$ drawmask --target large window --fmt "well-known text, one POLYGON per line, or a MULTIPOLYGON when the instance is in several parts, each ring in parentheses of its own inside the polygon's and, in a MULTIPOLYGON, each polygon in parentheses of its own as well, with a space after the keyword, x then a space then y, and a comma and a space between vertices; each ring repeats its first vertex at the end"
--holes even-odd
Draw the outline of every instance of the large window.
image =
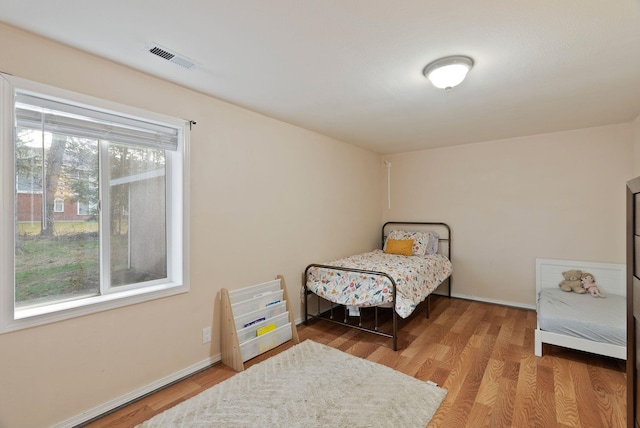
POLYGON ((2 197, 0 243, 0 331, 9 331, 188 290, 186 262, 187 234, 185 224, 187 204, 186 198, 188 138, 185 121, 164 117, 15 78, 2 76, 1 165, 0 190, 2 197))

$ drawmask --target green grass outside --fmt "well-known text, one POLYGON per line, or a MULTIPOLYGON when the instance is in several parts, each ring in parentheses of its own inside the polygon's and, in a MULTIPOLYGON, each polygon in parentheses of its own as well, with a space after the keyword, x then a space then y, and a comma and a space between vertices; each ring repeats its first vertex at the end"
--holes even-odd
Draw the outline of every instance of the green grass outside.
MULTIPOLYGON (((20 307, 96 294, 100 292, 100 271, 98 222, 58 222, 55 226, 55 237, 40 237, 40 223, 20 223, 18 227, 19 234, 15 262, 15 296, 16 306, 20 307)), ((111 248, 112 286, 154 279, 162 277, 162 272, 159 277, 128 268, 128 253, 127 236, 126 232, 110 238, 111 248)))
POLYGON ((96 293, 99 289, 99 241, 97 233, 82 233, 58 236, 51 238, 44 238, 28 235, 22 235, 19 240, 19 250, 16 255, 16 281, 15 298, 17 306, 36 303, 69 296, 96 293))
MULTIPOLYGON (((98 232, 99 230, 99 223, 96 221, 67 221, 63 222, 56 222, 55 227, 55 235, 63 235, 83 233, 98 232)), ((41 222, 18 222, 18 233, 22 235, 23 234, 35 236, 40 234, 41 228, 41 222)))

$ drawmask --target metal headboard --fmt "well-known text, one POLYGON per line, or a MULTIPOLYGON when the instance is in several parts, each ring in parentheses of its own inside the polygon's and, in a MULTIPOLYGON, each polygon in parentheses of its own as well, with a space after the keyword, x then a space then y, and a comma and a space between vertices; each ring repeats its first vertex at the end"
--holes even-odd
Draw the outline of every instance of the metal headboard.
MULTIPOLYGON (((390 229, 394 226, 402 226, 402 230, 423 232, 430 230, 439 234, 439 243, 443 242, 447 245, 438 245, 438 252, 446 256, 452 262, 452 234, 450 226, 448 224, 441 222, 420 222, 398 221, 385 222, 382 228, 382 244, 381 248, 384 248, 384 244, 387 234, 388 236, 387 229, 390 229), (446 232, 443 237, 443 232, 446 232), (442 247, 446 247, 443 250, 442 247)), ((451 297, 452 276, 449 276, 448 281, 448 296, 451 297)))
POLYGON ((408 226, 403 228, 403 230, 414 231, 426 231, 431 230, 438 233, 439 237, 439 242, 446 242, 446 255, 451 261, 451 242, 452 234, 450 226, 448 224, 441 222, 401 222, 392 221, 385 223, 382 227, 382 248, 384 245, 385 240, 388 233, 386 233, 388 227, 390 228, 395 225, 408 226), (443 237, 441 231, 446 230, 446 236, 443 237), (437 230, 433 230, 435 225, 437 230))

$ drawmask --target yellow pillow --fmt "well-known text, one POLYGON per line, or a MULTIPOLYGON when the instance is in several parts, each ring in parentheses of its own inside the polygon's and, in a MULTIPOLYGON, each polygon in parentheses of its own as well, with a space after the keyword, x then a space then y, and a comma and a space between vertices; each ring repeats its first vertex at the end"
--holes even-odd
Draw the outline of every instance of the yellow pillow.
POLYGON ((387 244, 385 249, 385 253, 390 254, 402 255, 407 256, 411 256, 412 254, 413 240, 400 240, 388 239, 387 244))

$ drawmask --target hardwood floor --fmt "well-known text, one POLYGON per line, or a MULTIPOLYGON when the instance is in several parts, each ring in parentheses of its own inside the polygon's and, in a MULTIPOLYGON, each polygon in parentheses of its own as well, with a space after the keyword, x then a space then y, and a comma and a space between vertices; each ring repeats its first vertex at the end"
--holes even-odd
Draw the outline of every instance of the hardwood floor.
MULTIPOLYGON (((449 391, 428 427, 478 427, 598 427, 617 428, 626 426, 626 386, 624 361, 545 345, 543 358, 533 356, 533 346, 536 317, 534 311, 471 301, 434 296, 431 305, 431 318, 425 320, 424 309, 417 311, 407 322, 403 322, 397 352, 392 351, 390 339, 348 329, 321 320, 298 328, 301 340, 311 339, 363 358, 383 364, 422 380, 432 380, 449 391)), ((234 375, 234 371, 222 365, 217 365, 108 415, 87 425, 92 428, 117 427, 132 427, 186 399, 234 375)), ((287 344, 247 362, 246 366, 252 365, 291 346, 287 344)))

